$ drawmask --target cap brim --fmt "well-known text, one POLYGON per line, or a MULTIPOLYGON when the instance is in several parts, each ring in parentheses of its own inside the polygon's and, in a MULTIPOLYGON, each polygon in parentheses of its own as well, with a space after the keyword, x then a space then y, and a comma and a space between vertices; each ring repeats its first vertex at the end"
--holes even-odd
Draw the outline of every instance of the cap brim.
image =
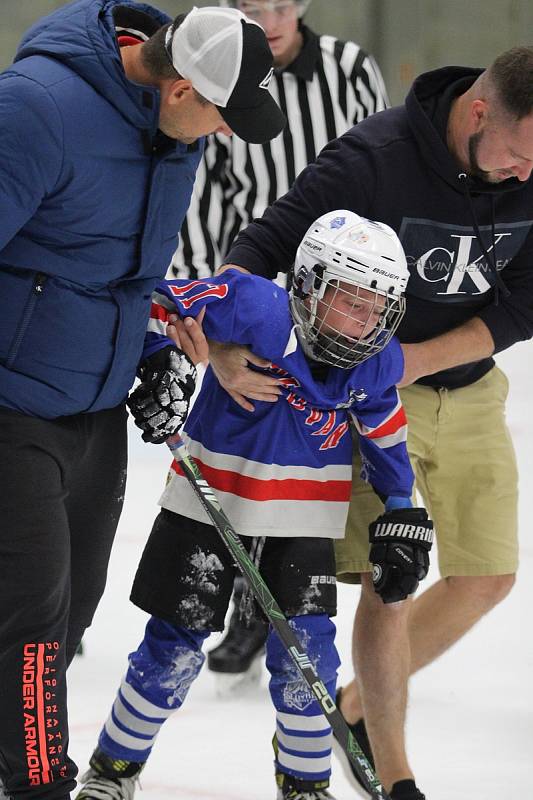
POLYGON ((258 106, 246 109, 217 107, 224 120, 236 135, 247 142, 260 144, 268 142, 280 134, 287 123, 287 119, 271 95, 265 91, 266 96, 264 101, 258 106))

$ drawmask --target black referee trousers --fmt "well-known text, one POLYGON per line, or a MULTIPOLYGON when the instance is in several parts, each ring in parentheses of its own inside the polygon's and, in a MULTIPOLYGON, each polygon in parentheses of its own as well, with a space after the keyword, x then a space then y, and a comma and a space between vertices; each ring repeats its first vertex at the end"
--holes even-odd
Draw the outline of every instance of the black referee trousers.
POLYGON ((8 794, 17 800, 30 798, 66 800, 75 786, 76 765, 68 756, 68 721, 66 703, 66 672, 103 592, 109 556, 124 498, 127 456, 126 413, 123 405, 113 409, 51 420, 39 419, 0 408, 0 778, 8 794))

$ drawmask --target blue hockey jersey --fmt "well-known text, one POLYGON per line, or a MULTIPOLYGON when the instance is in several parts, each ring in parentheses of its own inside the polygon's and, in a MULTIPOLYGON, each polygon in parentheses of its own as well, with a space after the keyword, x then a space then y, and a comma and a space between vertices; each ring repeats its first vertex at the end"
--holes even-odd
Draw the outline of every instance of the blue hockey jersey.
MULTIPOLYGON (((230 270, 217 277, 196 281, 162 281, 155 293, 144 352, 145 357, 169 343, 165 333, 169 313, 195 317, 205 306, 204 331, 211 340, 244 344, 256 354, 272 361, 267 373, 278 378, 283 392, 277 403, 256 402, 254 413, 245 411, 232 400, 208 367, 201 389, 184 428, 183 438, 239 534, 252 536, 303 536, 343 538, 351 490, 352 446, 349 424, 350 416, 358 432, 364 476, 382 495, 411 496, 413 476, 406 449, 407 424, 395 384, 403 374, 403 359, 399 343, 394 338, 384 350, 350 371, 331 367, 321 371, 320 379, 300 346, 290 312, 288 292, 264 278, 230 270)), ((202 522, 210 522, 176 462, 160 502, 163 507, 202 522)))

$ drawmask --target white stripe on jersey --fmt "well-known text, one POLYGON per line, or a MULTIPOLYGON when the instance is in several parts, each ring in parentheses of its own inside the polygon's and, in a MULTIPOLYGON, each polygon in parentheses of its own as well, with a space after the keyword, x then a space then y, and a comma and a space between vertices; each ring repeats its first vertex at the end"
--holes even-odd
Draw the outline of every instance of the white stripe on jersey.
POLYGON ((381 448, 386 449, 403 442, 407 442, 407 425, 404 425, 395 433, 377 438, 373 438, 374 443, 381 448))
POLYGON ((191 439, 184 431, 182 435, 190 454, 205 464, 216 469, 227 470, 251 478, 262 480, 278 480, 325 481, 342 481, 351 480, 351 465, 329 465, 316 469, 311 467, 270 464, 254 461, 243 457, 210 451, 199 442, 191 439))
MULTIPOLYGON (((340 539, 344 538, 348 507, 348 502, 293 500, 266 500, 256 501, 215 489, 212 490, 225 513, 238 534, 243 536, 262 537, 306 537, 340 539)), ((158 503, 162 507, 181 515, 208 524, 213 524, 186 479, 173 472, 158 503)))
MULTIPOLYGON (((222 453, 213 453, 183 433, 183 437, 191 454, 207 467, 219 471, 225 480, 233 474, 237 483, 245 487, 244 496, 212 487, 215 495, 239 535, 258 537, 291 537, 344 538, 351 481, 351 464, 341 465, 328 465, 318 469, 302 466, 286 466, 257 462, 222 453), (254 499, 253 493, 269 493, 269 481, 292 481, 280 499, 254 499), (332 480, 336 482, 347 497, 342 500, 323 500, 312 495, 315 490, 322 496, 329 494, 332 480)), ((207 524, 212 523, 186 478, 171 469, 171 476, 159 501, 161 506, 171 511, 207 524)))

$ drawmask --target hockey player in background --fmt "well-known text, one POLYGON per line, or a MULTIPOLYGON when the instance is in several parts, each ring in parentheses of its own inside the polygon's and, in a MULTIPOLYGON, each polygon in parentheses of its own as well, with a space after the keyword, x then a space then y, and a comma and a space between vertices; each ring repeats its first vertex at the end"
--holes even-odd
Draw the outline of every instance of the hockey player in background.
MULTIPOLYGON (((280 379, 285 402, 257 404, 254 415, 242 409, 220 386, 209 368, 184 430, 185 441, 292 625, 332 696, 339 664, 335 643, 336 584, 333 539, 343 537, 351 488, 352 443, 349 416, 358 430, 364 475, 385 503, 385 511, 370 527, 370 559, 375 565, 375 589, 385 603, 395 602, 413 593, 428 570, 433 527, 424 509, 411 507, 413 476, 406 450, 406 421, 395 384, 405 369, 400 346, 393 334, 403 315, 408 270, 400 241, 390 228, 341 210, 325 214, 310 227, 297 253, 291 293, 262 278, 231 270, 213 279, 161 283, 156 291, 140 374, 142 382, 128 402, 146 441, 163 442, 181 423, 187 409, 181 393, 183 376, 171 370, 175 347, 165 335, 170 315, 195 316, 204 311, 203 326, 208 339, 246 343, 272 362, 268 372, 280 379)), ((181 706, 204 661, 202 645, 212 631, 222 630, 237 568, 177 463, 173 463, 161 505, 136 575, 130 599, 151 615, 142 643, 132 655, 112 710, 103 728, 78 800, 129 800, 163 722, 181 706)), ((278 800, 325 800, 329 797, 332 730, 274 631, 269 632, 266 645, 271 697, 276 710, 275 763, 278 800)))

